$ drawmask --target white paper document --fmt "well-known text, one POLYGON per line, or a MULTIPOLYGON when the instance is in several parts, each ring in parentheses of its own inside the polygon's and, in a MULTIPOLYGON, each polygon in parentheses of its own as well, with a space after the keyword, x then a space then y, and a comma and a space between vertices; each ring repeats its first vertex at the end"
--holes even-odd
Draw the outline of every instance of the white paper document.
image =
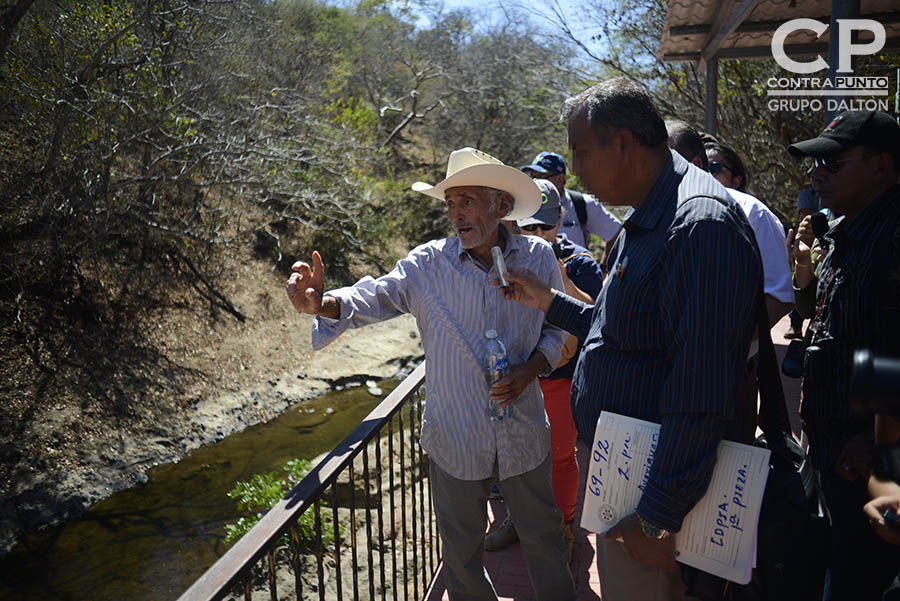
MULTIPOLYGON (((723 440, 719 445, 716 465, 706 494, 685 518, 681 531, 676 534, 676 551, 678 561, 740 584, 749 582, 755 562, 756 536, 759 514, 769 468, 769 450, 723 440)), ((608 412, 602 412, 598 421, 591 453, 581 524, 583 528, 602 534, 636 509, 641 495, 647 484, 651 465, 658 445, 660 425, 608 412)))

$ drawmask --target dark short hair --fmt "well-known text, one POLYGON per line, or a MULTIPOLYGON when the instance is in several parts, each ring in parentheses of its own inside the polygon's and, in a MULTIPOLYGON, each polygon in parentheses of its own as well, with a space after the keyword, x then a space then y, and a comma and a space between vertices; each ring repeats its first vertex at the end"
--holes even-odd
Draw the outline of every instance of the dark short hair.
POLYGON ((703 170, 708 170, 708 161, 704 144, 700 134, 691 125, 684 121, 674 119, 665 121, 668 137, 669 146, 680 154, 690 162, 695 158, 700 158, 703 170))
POLYGON ((668 136, 664 122, 654 105, 649 92, 643 87, 624 77, 618 77, 597 84, 566 100, 562 108, 562 118, 566 120, 584 107, 587 111, 588 122, 595 132, 604 127, 628 130, 643 147, 655 147, 666 142, 668 136))
POLYGON ((741 183, 737 190, 744 191, 748 183, 748 177, 746 169, 738 154, 732 148, 719 144, 706 144, 706 152, 712 151, 722 155, 728 166, 731 169, 732 175, 741 177, 741 183))

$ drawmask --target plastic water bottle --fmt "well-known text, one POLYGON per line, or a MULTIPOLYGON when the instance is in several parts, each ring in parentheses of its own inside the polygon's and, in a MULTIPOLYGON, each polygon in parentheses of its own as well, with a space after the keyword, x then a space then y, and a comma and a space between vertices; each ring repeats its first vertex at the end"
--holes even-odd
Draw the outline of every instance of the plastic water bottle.
MULTIPOLYGON (((507 352, 503 343, 498 339, 496 330, 490 329, 485 332, 486 341, 485 360, 485 371, 487 382, 489 387, 506 376, 509 371, 509 364, 507 352)), ((488 410, 491 421, 500 421, 511 416, 513 411, 513 406, 509 405, 501 409, 498 401, 488 400, 488 410)))

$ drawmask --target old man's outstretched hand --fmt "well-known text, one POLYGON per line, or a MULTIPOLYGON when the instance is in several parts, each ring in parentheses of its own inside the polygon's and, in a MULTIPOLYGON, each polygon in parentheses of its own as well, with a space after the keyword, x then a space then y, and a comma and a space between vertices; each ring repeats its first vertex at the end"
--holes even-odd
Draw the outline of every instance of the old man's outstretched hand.
POLYGON ((320 254, 315 250, 312 254, 312 267, 307 263, 299 261, 294 263, 292 267, 292 272, 286 283, 286 290, 288 297, 296 310, 310 314, 317 315, 321 312, 324 292, 324 266, 320 254))

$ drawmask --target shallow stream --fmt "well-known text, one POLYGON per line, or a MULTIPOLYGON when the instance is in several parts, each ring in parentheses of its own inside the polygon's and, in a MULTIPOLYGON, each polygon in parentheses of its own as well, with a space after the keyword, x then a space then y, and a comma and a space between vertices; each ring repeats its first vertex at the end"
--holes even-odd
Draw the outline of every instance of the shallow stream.
MULTIPOLYGON (((174 600, 225 552, 224 525, 237 520, 235 501, 226 496, 237 480, 246 480, 255 474, 279 470, 284 463, 293 458, 311 459, 334 448, 383 398, 371 395, 365 386, 344 389, 293 406, 277 418, 227 437, 224 441, 194 450, 177 463, 161 466, 149 471, 146 485, 117 493, 95 505, 79 520, 24 537, 12 553, 0 561, 0 600, 45 601, 147 601, 174 600)), ((378 382, 385 396, 399 383, 399 379, 378 382)))

